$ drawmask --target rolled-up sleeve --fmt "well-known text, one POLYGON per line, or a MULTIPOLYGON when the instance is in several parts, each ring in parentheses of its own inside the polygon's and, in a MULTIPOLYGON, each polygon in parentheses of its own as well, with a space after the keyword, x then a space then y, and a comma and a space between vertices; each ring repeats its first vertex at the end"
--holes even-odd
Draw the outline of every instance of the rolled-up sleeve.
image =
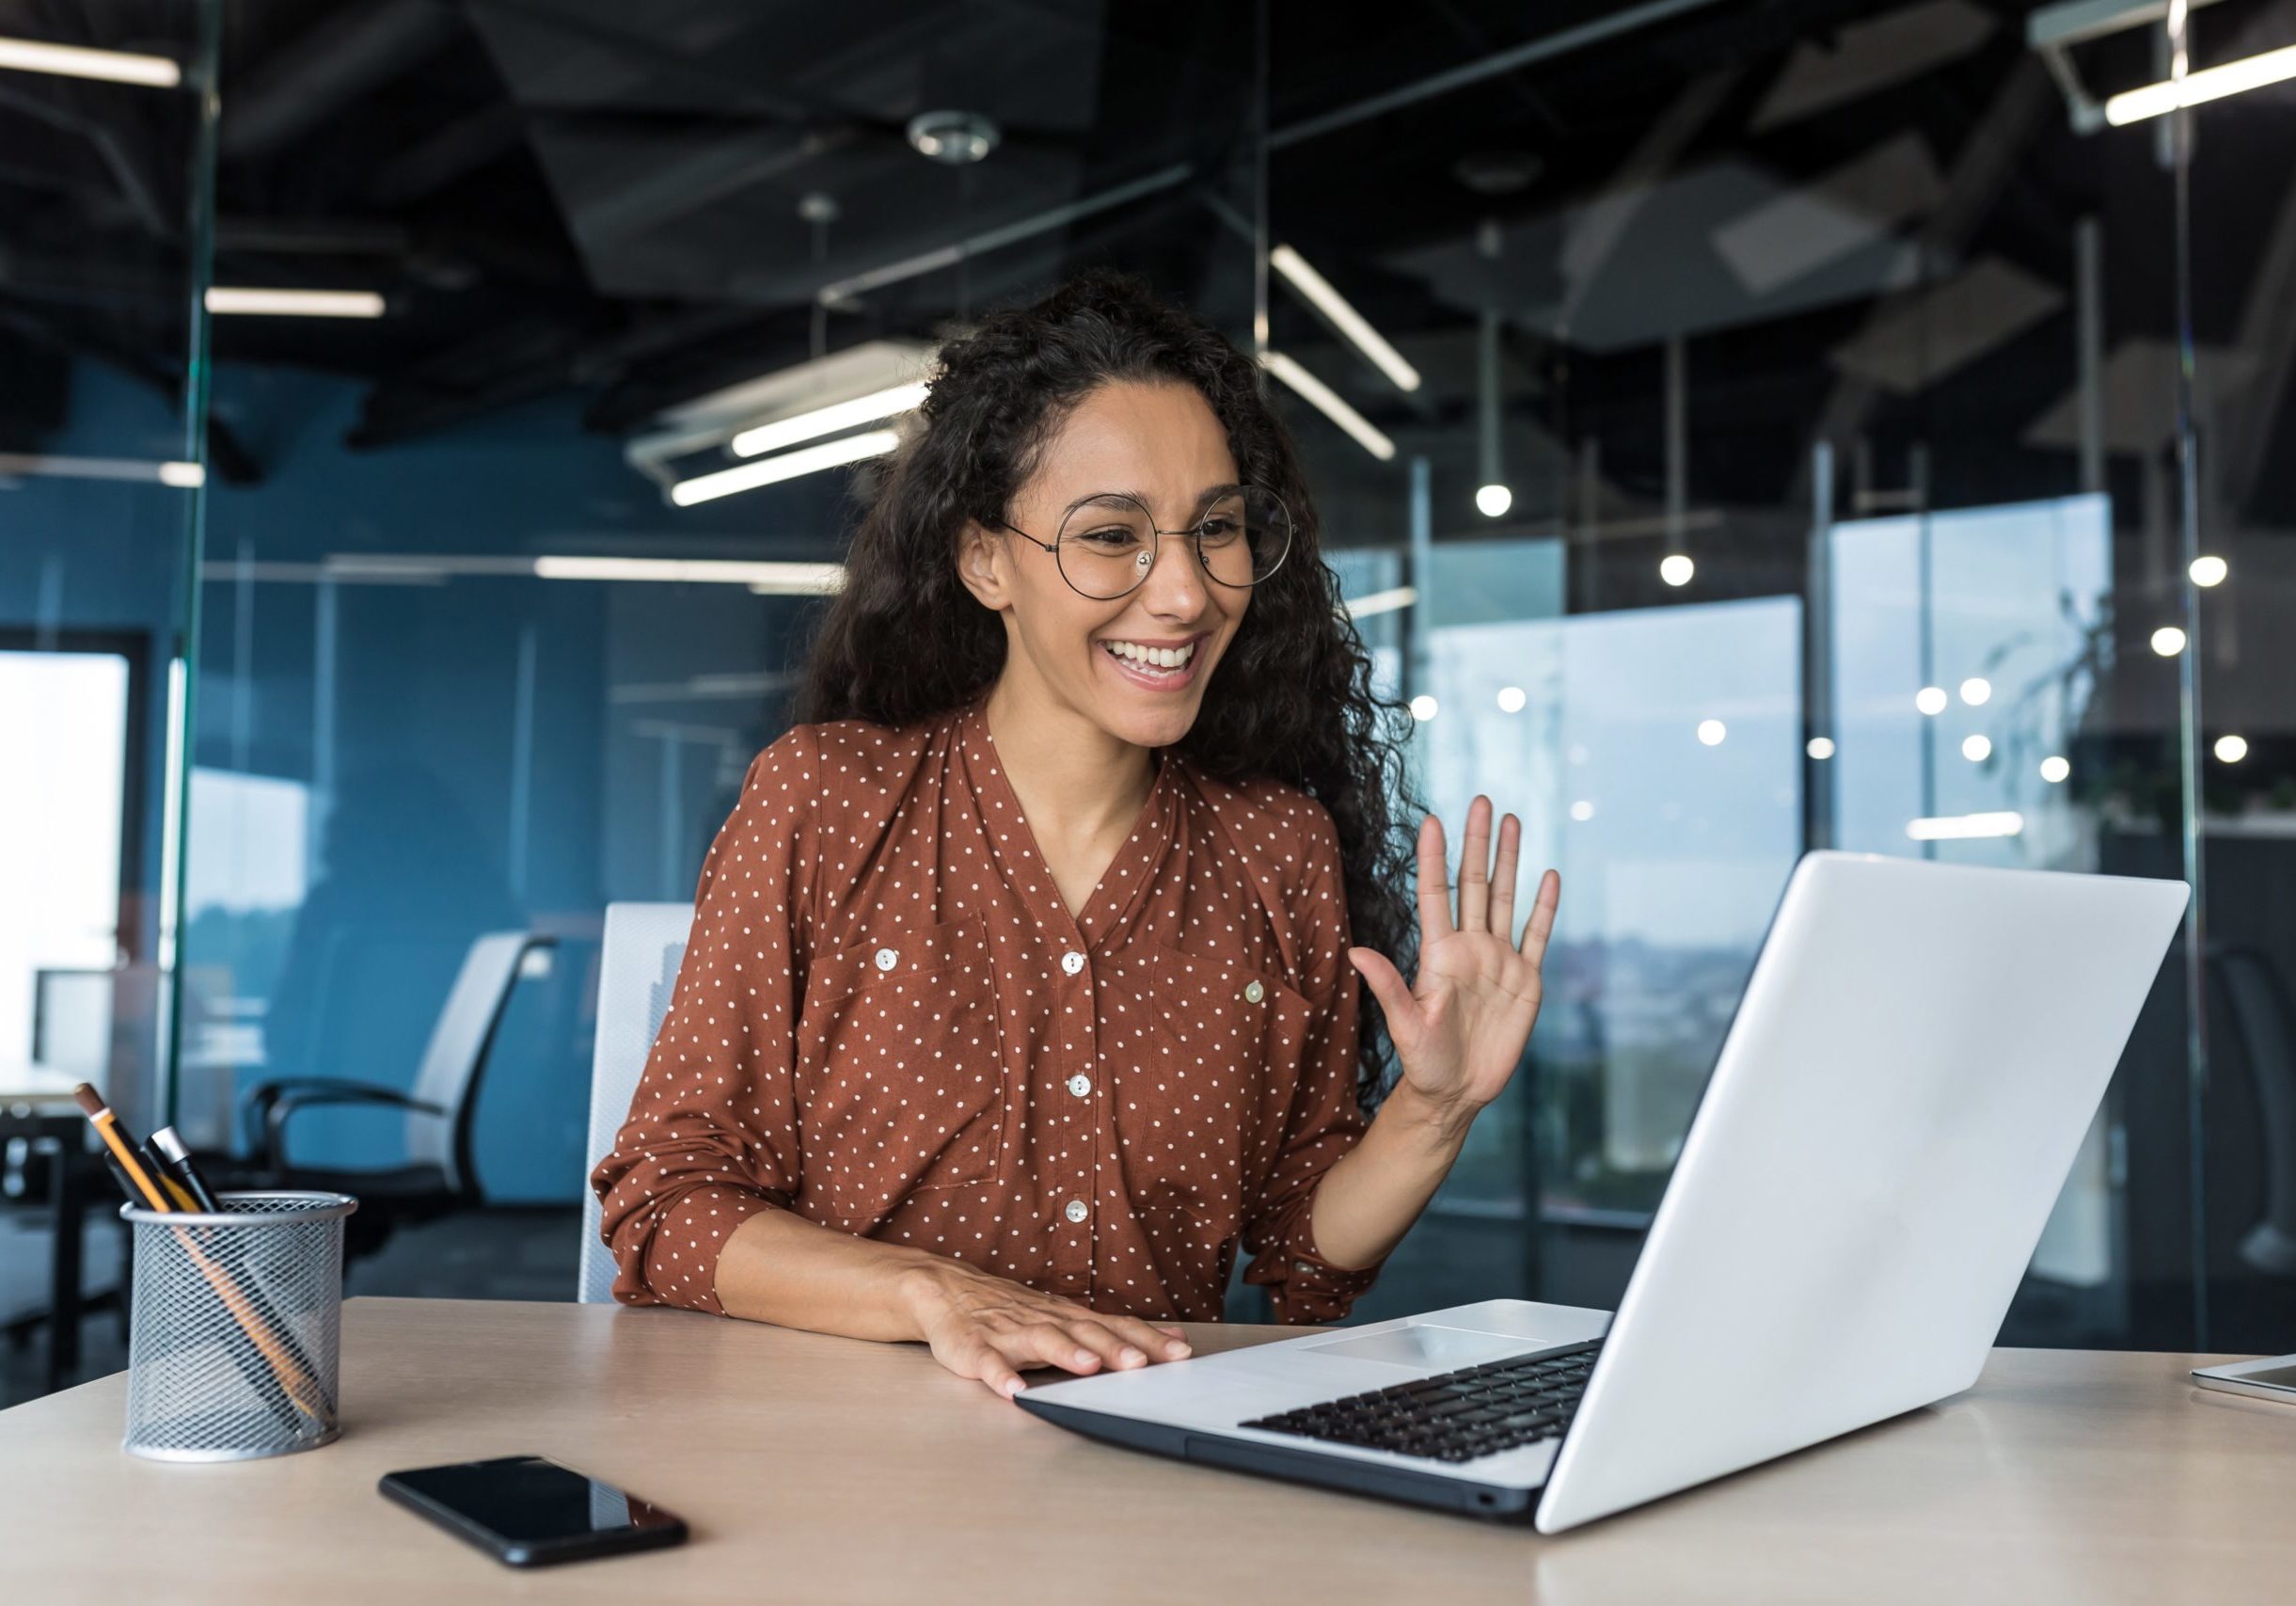
POLYGON ((618 1263, 614 1297, 630 1304, 666 1304, 722 1314, 715 1285, 717 1258, 735 1230, 752 1214, 788 1205, 799 1185, 799 1154, 793 1092, 798 1012, 812 921, 819 755, 801 725, 771 743, 750 766, 737 802, 706 852, 697 886, 695 921, 666 1013, 613 1150, 597 1164, 589 1179, 602 1204, 601 1234, 618 1263))
POLYGON ((1360 1140, 1368 1126, 1358 1102, 1359 979, 1348 959, 1350 926, 1338 836, 1328 814, 1320 804, 1308 803, 1300 909, 1304 914, 1301 991, 1316 1010, 1305 1035, 1283 1144, 1260 1191, 1259 1205, 1245 1221, 1243 1247, 1251 1259, 1243 1280, 1269 1288, 1275 1319, 1292 1324, 1339 1321, 1374 1281, 1381 1267, 1346 1268, 1326 1261, 1315 1246, 1312 1226, 1313 1196, 1330 1169, 1360 1140))

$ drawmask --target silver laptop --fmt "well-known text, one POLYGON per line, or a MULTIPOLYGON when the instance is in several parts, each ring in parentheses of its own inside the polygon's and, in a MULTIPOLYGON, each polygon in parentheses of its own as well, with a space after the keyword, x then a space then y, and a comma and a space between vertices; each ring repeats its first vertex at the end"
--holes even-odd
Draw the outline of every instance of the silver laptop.
POLYGON ((1191 1360, 1038 1385, 1017 1396, 1023 1407, 1079 1433, 1171 1455, 1563 1531, 1957 1393, 1975 1380, 2186 906, 2185 883, 1971 867, 1813 851, 1791 876, 1617 1312, 1497 1299, 1191 1360))

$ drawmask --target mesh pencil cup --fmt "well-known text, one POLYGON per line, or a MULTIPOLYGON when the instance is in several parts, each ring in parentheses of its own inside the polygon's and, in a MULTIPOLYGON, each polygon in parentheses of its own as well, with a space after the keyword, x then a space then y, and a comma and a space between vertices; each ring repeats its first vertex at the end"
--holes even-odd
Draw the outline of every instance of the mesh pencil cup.
POLYGON ((343 1222, 357 1201, 340 1192, 224 1193, 219 1213, 161 1213, 126 1205, 121 1215, 135 1226, 135 1259, 125 1451, 169 1462, 255 1459, 313 1448, 337 1438, 343 1222))

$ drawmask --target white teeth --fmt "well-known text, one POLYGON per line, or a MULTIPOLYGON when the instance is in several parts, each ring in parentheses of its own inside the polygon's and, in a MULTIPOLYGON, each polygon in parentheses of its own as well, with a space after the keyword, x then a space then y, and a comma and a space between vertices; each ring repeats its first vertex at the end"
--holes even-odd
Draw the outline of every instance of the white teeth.
POLYGON ((1185 665, 1192 658, 1196 644, 1175 648, 1151 647, 1131 643, 1110 641, 1102 644, 1113 655, 1137 662, 1170 669, 1185 665))

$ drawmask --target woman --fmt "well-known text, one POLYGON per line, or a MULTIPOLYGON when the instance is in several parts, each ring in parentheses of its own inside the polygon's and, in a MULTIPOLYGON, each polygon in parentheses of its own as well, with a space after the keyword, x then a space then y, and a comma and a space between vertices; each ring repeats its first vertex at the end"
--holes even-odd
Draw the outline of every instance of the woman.
POLYGON ((759 755, 703 867, 692 939, 627 1121, 594 1174, 622 1297, 879 1340, 924 1340, 945 1367, 1010 1396, 1024 1367, 1127 1368, 1188 1353, 1168 1319, 1216 1319, 1238 1247, 1284 1321, 1341 1318, 1450 1169, 1475 1114, 1504 1089, 1532 1029, 1559 883, 1544 875, 1520 948, 1512 944, 1519 823, 1501 822, 1493 874, 1489 800, 1470 807, 1454 923, 1440 822, 1421 822, 1417 983, 1378 950, 1407 950, 1406 846, 1389 821, 1401 769, 1360 643, 1338 603, 1291 447, 1244 354, 1127 276, 1097 271, 945 346, 917 428, 890 464, 812 654, 798 724, 759 755), (1403 1072, 1373 1120, 1384 1025, 1403 1072), (1359 1032, 1357 974, 1380 1006, 1359 1032))

